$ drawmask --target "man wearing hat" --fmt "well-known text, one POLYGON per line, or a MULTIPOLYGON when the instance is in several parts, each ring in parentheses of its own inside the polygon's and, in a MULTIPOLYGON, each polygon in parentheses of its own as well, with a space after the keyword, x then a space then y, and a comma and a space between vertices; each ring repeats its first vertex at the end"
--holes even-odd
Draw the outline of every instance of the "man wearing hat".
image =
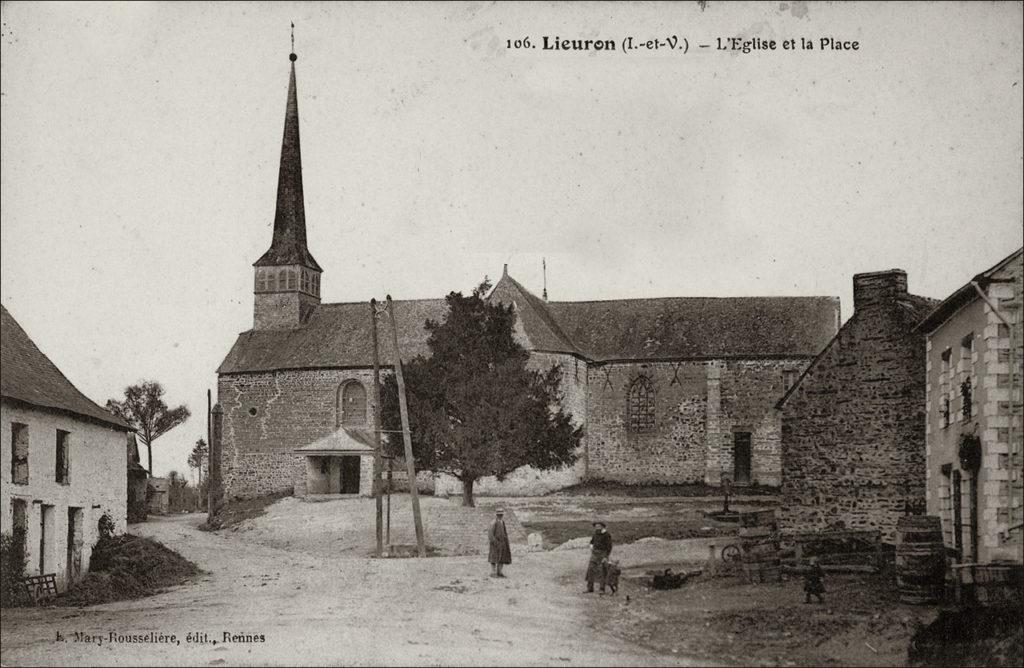
POLYGON ((610 554, 612 550, 612 538, 606 530, 605 522, 595 521, 591 524, 596 529, 590 542, 592 550, 586 574, 587 593, 593 593, 595 580, 600 581, 600 591, 604 594, 606 585, 605 572, 610 554))
POLYGON ((503 578, 502 569, 503 565, 511 563, 511 554, 507 531, 503 518, 505 510, 499 506, 496 510, 496 517, 489 529, 488 535, 489 539, 489 554, 488 559, 492 569, 491 577, 503 578))

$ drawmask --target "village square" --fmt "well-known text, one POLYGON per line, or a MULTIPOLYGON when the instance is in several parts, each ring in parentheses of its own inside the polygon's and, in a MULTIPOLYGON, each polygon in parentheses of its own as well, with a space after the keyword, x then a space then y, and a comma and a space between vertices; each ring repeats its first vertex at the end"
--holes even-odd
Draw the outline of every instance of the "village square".
POLYGON ((611 6, 536 4, 548 27, 513 5, 293 4, 203 6, 102 4, 90 19, 67 6, 3 5, 3 305, 0 314, 0 568, 0 662, 4 665, 1019 665, 1024 657, 1024 276, 1020 4, 902 7, 888 23, 860 4, 694 3, 631 6, 632 14, 595 15, 611 6), (772 65, 763 50, 623 59, 622 51, 683 21, 704 26, 689 41, 781 39, 820 32, 852 47, 772 65), (944 23, 953 12, 977 35, 1001 31, 982 54, 960 54, 941 64, 922 57, 911 25, 944 23), (903 72, 890 73, 876 40, 898 25, 906 32, 903 72), (556 28, 567 45, 538 56, 518 48, 556 28), (966 94, 937 83, 953 71, 966 94), (611 46, 573 55, 575 42, 611 46), (407 51, 379 46, 388 31, 407 51), (587 114, 566 100, 589 95, 587 114))

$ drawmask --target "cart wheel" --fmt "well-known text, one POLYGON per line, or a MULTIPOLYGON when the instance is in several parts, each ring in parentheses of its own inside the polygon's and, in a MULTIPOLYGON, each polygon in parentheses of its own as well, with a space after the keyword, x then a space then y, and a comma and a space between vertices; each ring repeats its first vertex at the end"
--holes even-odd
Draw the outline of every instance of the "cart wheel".
POLYGON ((721 557, 724 562, 740 561, 741 555, 740 550, 738 546, 734 544, 726 545, 722 550, 721 557))

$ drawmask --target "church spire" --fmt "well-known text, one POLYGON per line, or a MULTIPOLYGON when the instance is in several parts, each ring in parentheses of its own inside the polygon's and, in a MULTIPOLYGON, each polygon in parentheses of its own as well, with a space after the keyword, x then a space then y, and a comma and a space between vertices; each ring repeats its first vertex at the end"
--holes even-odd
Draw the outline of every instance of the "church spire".
MULTIPOLYGON (((283 138, 282 143, 272 244, 269 250, 256 262, 255 266, 301 265, 318 271, 322 270, 307 248, 302 176, 295 66, 297 56, 293 51, 289 56, 291 63, 283 138)), ((294 50, 294 27, 293 23, 292 44, 294 50)))

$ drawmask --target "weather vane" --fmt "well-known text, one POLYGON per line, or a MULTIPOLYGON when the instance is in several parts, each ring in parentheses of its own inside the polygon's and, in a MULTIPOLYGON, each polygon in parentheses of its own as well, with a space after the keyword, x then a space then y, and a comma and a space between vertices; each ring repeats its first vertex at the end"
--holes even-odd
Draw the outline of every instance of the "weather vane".
POLYGON ((294 22, 291 22, 291 51, 293 54, 295 50, 294 29, 295 27, 294 22))

